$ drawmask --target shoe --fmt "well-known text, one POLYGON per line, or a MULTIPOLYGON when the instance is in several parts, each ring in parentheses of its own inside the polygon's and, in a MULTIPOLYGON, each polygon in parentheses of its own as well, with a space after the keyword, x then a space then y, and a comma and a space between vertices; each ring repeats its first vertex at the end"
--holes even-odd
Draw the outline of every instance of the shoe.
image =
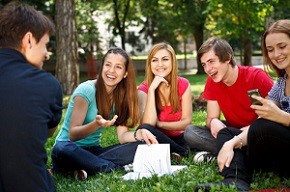
POLYGON ((86 180, 87 178, 87 172, 84 170, 75 170, 73 173, 74 178, 77 180, 86 180))
POLYGON ((126 172, 133 172, 134 170, 133 164, 127 164, 129 165, 124 165, 123 167, 126 172))
POLYGON ((172 155, 170 157, 172 162, 173 161, 177 163, 180 163, 182 159, 182 157, 177 153, 174 152, 170 154, 172 155))
POLYGON ((249 191, 250 185, 250 184, 240 179, 231 178, 227 178, 219 182, 214 182, 210 183, 200 184, 196 185, 194 189, 194 192, 210 192, 211 189, 219 186, 222 187, 222 186, 226 187, 235 186, 238 192, 245 192, 249 191))
POLYGON ((216 156, 215 156, 209 152, 205 151, 200 151, 202 152, 197 152, 194 157, 194 159, 193 159, 195 163, 200 163, 204 162, 207 163, 211 163, 216 160, 216 156))

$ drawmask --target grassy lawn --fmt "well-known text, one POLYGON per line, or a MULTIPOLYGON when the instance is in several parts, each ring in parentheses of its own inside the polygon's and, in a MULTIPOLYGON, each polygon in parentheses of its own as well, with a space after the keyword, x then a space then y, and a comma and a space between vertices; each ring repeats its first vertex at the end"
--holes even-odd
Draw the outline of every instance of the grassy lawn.
MULTIPOLYGON (((194 186, 199 183, 212 182, 223 179, 218 173, 216 163, 208 164, 205 163, 201 164, 194 164, 193 159, 193 152, 186 158, 182 159, 181 165, 187 165, 187 168, 174 175, 169 175, 160 177, 154 176, 150 179, 143 179, 136 181, 123 181, 122 176, 126 173, 121 171, 117 171, 110 173, 101 173, 90 177, 85 181, 77 181, 73 179, 64 177, 60 175, 54 175, 54 179, 57 187, 57 191, 62 192, 132 192, 151 192, 178 191, 182 192, 193 191, 194 186)), ((262 174, 256 173, 251 188, 256 189, 273 188, 286 186, 290 186, 290 179, 286 180, 282 180, 278 177, 272 174, 262 174)), ((191 90, 195 98, 202 92, 206 77, 205 75, 184 75, 191 83, 191 90)), ((104 131, 102 139, 102 145, 105 146, 117 142, 117 139, 115 130, 112 126, 104 131)), ((193 111, 192 123, 196 125, 204 125, 206 115, 205 111, 193 111)), ((50 155, 52 146, 57 133, 55 133, 54 137, 49 139, 46 145, 48 156, 48 167, 50 167, 51 162, 50 155)), ((213 191, 225 191, 230 192, 236 190, 229 188, 220 188, 213 191)), ((136 83, 138 84, 143 80, 144 76, 139 76, 136 83)))

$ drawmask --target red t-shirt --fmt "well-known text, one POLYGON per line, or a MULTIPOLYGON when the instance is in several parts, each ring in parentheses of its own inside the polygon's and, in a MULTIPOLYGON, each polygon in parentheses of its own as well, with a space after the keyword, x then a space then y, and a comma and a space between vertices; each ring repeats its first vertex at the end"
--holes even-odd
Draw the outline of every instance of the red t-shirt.
POLYGON ((266 72, 259 68, 254 67, 238 66, 238 79, 233 85, 229 86, 225 85, 223 82, 215 83, 212 79, 208 77, 206 83, 203 95, 207 100, 213 100, 217 101, 224 116, 228 125, 229 126, 239 128, 249 125, 256 119, 257 119, 257 115, 254 110, 250 108, 251 102, 248 96, 247 91, 253 89, 258 89, 262 97, 268 96, 268 93, 273 85, 273 82, 266 72))
MULTIPOLYGON (((177 121, 181 120, 182 114, 182 109, 179 111, 175 113, 173 113, 172 106, 162 106, 162 110, 159 112, 158 116, 158 120, 168 122, 177 121)), ((178 93, 180 104, 182 103, 182 96, 190 84, 188 80, 182 77, 178 77, 178 93)), ((177 136, 183 133, 185 131, 172 131, 161 129, 159 130, 169 136, 177 136)), ((138 90, 145 92, 147 95, 148 91, 148 86, 146 82, 142 82, 138 87, 138 90)))

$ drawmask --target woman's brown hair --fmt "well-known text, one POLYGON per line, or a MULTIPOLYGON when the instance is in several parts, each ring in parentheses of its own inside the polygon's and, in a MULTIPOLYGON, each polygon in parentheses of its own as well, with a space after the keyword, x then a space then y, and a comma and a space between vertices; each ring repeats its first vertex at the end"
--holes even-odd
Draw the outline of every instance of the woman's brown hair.
POLYGON ((285 69, 278 69, 271 61, 268 55, 268 52, 266 46, 267 46, 265 40, 267 36, 268 35, 274 33, 283 33, 287 35, 290 39, 290 20, 286 19, 282 20, 279 20, 273 23, 266 29, 264 33, 261 41, 262 49, 263 56, 264 62, 263 62, 265 70, 268 72, 272 69, 275 71, 278 76, 278 77, 282 77, 286 73, 285 69))
POLYGON ((114 125, 124 125, 130 127, 135 127, 139 121, 139 112, 137 92, 135 70, 133 64, 128 54, 123 49, 116 47, 109 49, 103 58, 96 85, 96 98, 98 110, 100 115, 101 115, 106 119, 112 118, 113 114, 112 115, 112 110, 114 110, 116 115, 119 115, 114 125), (120 55, 125 58, 125 67, 127 72, 127 76, 120 81, 115 88, 112 93, 107 93, 102 76, 102 72, 105 59, 110 54, 116 54, 120 55))
MULTIPOLYGON (((174 50, 171 45, 165 42, 161 42, 154 45, 152 47, 149 52, 146 63, 146 81, 148 85, 148 87, 150 86, 154 78, 154 75, 151 69, 151 61, 154 55, 160 50, 164 49, 168 51, 170 53, 172 61, 172 70, 168 77, 166 77, 167 82, 168 81, 170 88, 171 92, 170 95, 170 101, 171 105, 173 108, 173 112, 176 112, 180 110, 180 102, 177 89, 178 85, 178 68, 175 51, 174 50)), ((161 104, 160 99, 156 93, 155 97, 156 97, 157 112, 161 111, 161 104)))

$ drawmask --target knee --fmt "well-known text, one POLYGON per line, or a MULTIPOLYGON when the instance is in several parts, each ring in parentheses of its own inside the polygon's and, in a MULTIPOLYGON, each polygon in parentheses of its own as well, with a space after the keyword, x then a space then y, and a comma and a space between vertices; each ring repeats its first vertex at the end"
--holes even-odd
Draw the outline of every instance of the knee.
POLYGON ((52 150, 52 154, 56 156, 60 156, 58 155, 63 154, 69 153, 68 152, 76 149, 77 147, 78 146, 74 143, 69 141, 59 141, 61 142, 57 142, 54 146, 52 150))
POLYGON ((141 129, 145 129, 151 132, 154 132, 156 130, 155 127, 149 124, 141 124, 141 126, 140 124, 138 128, 141 129))
POLYGON ((199 135, 195 130, 196 130, 196 127, 192 125, 188 125, 190 126, 187 126, 184 132, 184 137, 185 141, 194 141, 198 139, 199 135))

